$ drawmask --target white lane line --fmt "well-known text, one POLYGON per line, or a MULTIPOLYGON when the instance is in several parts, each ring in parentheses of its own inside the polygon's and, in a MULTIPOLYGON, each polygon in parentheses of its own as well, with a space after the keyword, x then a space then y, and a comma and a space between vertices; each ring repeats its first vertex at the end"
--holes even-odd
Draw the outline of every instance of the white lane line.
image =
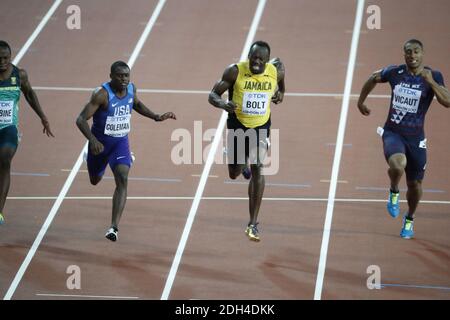
MULTIPOLYGON (((209 178, 219 178, 219 176, 217 175, 209 175, 209 178)), ((199 174, 191 174, 192 177, 201 177, 201 175, 199 174)))
MULTIPOLYGON (((131 200, 193 200, 196 198, 192 196, 180 196, 176 197, 166 196, 128 196, 126 201, 131 200)), ((278 198, 272 197, 264 197, 263 201, 301 201, 324 202, 328 202, 329 198, 309 198, 305 197, 301 198, 291 197, 278 198)), ((387 199, 367 199, 345 198, 336 198, 335 202, 351 202, 385 203, 387 199)), ((65 200, 112 200, 112 196, 71 196, 63 198, 65 200)), ((58 197, 30 196, 32 197, 8 197, 7 200, 54 200, 58 197)), ((201 200, 234 200, 232 201, 248 200, 248 197, 202 197, 201 200)), ((430 200, 421 200, 420 204, 440 204, 449 205, 450 201, 430 200)), ((401 203, 407 203, 407 200, 400 200, 401 203)))
MULTIPOLYGON (((319 181, 322 183, 329 183, 332 181, 327 179, 323 179, 319 181)), ((341 183, 346 184, 349 182, 346 180, 337 180, 337 183, 341 183)))
MULTIPOLYGON (((31 35, 13 60, 12 62, 14 65, 18 65, 24 55, 34 41, 40 33, 49 20, 53 14, 57 9, 62 2, 62 0, 56 0, 50 8, 47 13, 31 35)), ((21 279, 26 268, 21 268, 25 265, 22 265, 15 277, 5 296, 4 295, 4 300, 9 300, 14 292, 20 280, 21 279)))
MULTIPOLYGON (((162 295, 160 300, 168 300, 171 290, 187 241, 204 190, 213 162, 227 118, 227 112, 223 111, 221 115, 213 141, 203 170, 195 196, 177 249, 170 271, 168 275, 162 295)), ((256 33, 266 2, 266 0, 259 0, 249 32, 239 60, 244 60, 247 55, 248 51, 256 33)))
POLYGON ((321 247, 320 256, 317 274, 314 297, 315 300, 320 300, 321 297, 325 272, 328 248, 334 206, 339 170, 345 133, 346 124, 350 98, 353 76, 357 54, 358 45, 362 19, 364 12, 364 0, 358 0, 351 44, 348 66, 346 76, 345 85, 340 117, 334 158, 329 192, 327 208, 321 247))
MULTIPOLYGON (((40 244, 58 211, 61 205, 83 162, 83 156, 84 152, 87 152, 88 142, 86 142, 78 157, 78 158, 69 175, 42 227, 26 257, 17 273, 4 298, 4 300, 10 300, 18 286, 32 259, 37 251, 40 244)), ((128 64, 131 70, 141 49, 163 7, 166 0, 160 0, 154 10, 152 15, 149 20, 146 27, 134 49, 128 64)))
POLYGON ((64 297, 81 298, 85 298, 104 299, 139 299, 139 297, 125 296, 111 296, 91 295, 76 295, 62 294, 44 293, 37 293, 36 296, 56 297, 64 297))
POLYGON ((56 0, 50 8, 46 15, 44 16, 42 20, 28 39, 24 45, 18 53, 12 62, 15 65, 17 65, 31 45, 40 33, 49 20, 53 14, 57 9, 62 2, 64 0, 56 0))
MULTIPOLYGON (((88 173, 88 170, 83 169, 79 169, 81 170, 78 170, 78 172, 88 173)), ((69 169, 61 169, 62 172, 70 172, 73 170, 69 169)))
POLYGON ((50 175, 51 174, 43 173, 34 173, 18 172, 11 172, 11 175, 16 176, 24 176, 41 177, 49 177, 50 175))
POLYGON ((450 287, 441 286, 425 285, 420 285, 400 284, 380 284, 381 289, 384 289, 388 287, 406 288, 409 289, 430 289, 439 290, 450 291, 450 287))
MULTIPOLYGON (((202 90, 187 90, 165 89, 137 89, 137 93, 147 93, 170 94, 193 94, 206 95, 210 93, 210 91, 202 90)), ((68 87, 53 87, 37 86, 33 86, 33 89, 37 90, 48 91, 63 91, 86 92, 92 92, 95 88, 68 87)), ((287 92, 284 96, 299 97, 323 97, 342 98, 344 94, 340 93, 303 93, 287 92)), ((389 99, 392 97, 389 95, 380 95, 372 94, 368 96, 370 98, 389 99)), ((358 93, 349 95, 353 98, 359 97, 358 93)))

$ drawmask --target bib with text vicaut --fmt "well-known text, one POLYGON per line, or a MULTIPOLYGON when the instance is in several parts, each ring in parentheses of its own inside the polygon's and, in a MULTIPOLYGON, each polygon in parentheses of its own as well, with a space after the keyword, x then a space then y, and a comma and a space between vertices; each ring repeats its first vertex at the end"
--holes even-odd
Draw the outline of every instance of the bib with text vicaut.
POLYGON ((395 86, 393 91, 392 106, 395 112, 390 120, 396 123, 400 123, 404 116, 408 113, 417 113, 420 100, 422 92, 421 91, 401 86, 400 84, 395 86))

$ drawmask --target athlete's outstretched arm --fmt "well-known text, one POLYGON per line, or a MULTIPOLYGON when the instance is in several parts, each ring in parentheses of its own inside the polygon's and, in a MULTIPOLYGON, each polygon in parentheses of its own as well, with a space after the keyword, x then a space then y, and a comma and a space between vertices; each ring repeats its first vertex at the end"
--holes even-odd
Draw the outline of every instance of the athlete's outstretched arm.
POLYGON ((420 75, 423 77, 426 82, 428 82, 435 94, 437 99, 440 104, 447 108, 450 108, 450 94, 447 88, 446 88, 438 83, 433 79, 432 72, 428 69, 424 68, 421 73, 420 75))
POLYGON ((43 132, 49 136, 55 137, 51 131, 49 122, 40 105, 39 101, 35 92, 32 88, 28 78, 27 72, 23 69, 20 69, 19 72, 21 84, 21 90, 23 93, 26 100, 32 108, 40 118, 43 126, 44 127, 43 132))
POLYGON ((107 92, 101 88, 94 91, 89 101, 79 115, 76 120, 76 124, 80 130, 89 142, 90 148, 94 155, 100 154, 104 150, 104 146, 97 139, 92 133, 87 122, 101 106, 107 105, 108 101, 107 92))
POLYGON ((237 107, 233 101, 226 101, 221 97, 223 93, 233 87, 236 81, 239 71, 237 65, 231 65, 226 68, 223 74, 222 79, 217 82, 214 86, 212 90, 209 95, 208 100, 210 104, 217 108, 222 109, 232 114, 237 107))
POLYGON ((280 103, 282 102, 284 98, 285 88, 285 68, 283 63, 280 59, 280 58, 276 57, 270 61, 277 69, 277 82, 278 88, 274 95, 273 94, 272 101, 276 104, 280 103))
POLYGON ((176 120, 176 115, 172 112, 167 112, 161 115, 155 113, 148 108, 141 102, 137 96, 136 92, 136 88, 134 91, 134 104, 133 109, 140 114, 156 121, 163 121, 168 119, 172 119, 176 120))
POLYGON ((367 97, 370 93, 376 86, 377 83, 381 83, 381 71, 375 71, 369 78, 365 83, 361 91, 357 105, 359 110, 362 114, 366 116, 370 115, 371 110, 367 107, 365 103, 364 103, 367 97))

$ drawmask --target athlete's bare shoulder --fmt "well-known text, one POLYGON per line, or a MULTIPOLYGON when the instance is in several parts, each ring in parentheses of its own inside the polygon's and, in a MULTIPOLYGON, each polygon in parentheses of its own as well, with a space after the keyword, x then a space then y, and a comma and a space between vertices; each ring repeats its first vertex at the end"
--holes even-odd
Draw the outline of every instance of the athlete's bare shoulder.
POLYGON ((92 95, 91 96, 91 102, 95 104, 95 105, 104 106, 108 104, 108 94, 106 90, 106 89, 101 86, 94 88, 92 95))

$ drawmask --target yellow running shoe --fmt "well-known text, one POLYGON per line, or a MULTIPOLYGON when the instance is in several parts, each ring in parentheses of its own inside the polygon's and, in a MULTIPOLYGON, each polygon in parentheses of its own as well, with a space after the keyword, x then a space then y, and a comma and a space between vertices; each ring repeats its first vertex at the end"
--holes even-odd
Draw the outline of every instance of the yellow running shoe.
POLYGON ((245 232, 250 240, 258 242, 260 241, 259 232, 257 228, 258 223, 254 224, 256 225, 250 224, 248 225, 245 231, 245 232))
POLYGON ((4 224, 5 222, 5 220, 2 213, 0 213, 0 225, 4 224))

